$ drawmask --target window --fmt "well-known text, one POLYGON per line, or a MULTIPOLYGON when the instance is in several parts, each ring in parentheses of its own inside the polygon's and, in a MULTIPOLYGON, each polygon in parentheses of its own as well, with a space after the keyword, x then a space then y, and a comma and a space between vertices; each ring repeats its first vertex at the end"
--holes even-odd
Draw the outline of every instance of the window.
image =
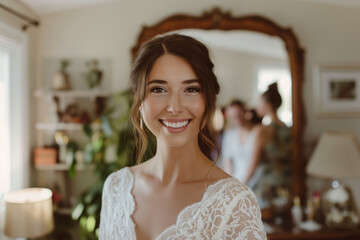
POLYGON ((4 194, 9 191, 15 189, 23 188, 28 186, 29 178, 29 158, 28 119, 28 87, 26 63, 27 41, 26 35, 19 30, 16 30, 0 23, 0 203, 4 194))
POLYGON ((6 192, 10 190, 10 151, 9 144, 10 140, 9 127, 9 115, 10 117, 9 108, 9 90, 10 58, 10 54, 8 50, 0 45, 0 117, 0 165, 0 198, 6 192))
MULTIPOLYGON (((278 115, 281 121, 283 121, 287 126, 292 126, 292 95, 291 78, 289 70, 285 67, 272 67, 262 67, 258 68, 257 75, 257 87, 258 95, 266 91, 269 85, 275 82, 277 82, 279 92, 282 98, 282 104, 278 110, 278 115)), ((271 119, 264 118, 264 124, 268 124, 271 119)))

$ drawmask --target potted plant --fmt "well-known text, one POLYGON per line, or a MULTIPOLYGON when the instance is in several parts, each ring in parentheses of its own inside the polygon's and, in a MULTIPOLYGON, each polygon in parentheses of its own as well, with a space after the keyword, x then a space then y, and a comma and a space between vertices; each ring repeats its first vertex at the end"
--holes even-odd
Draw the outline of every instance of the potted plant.
MULTIPOLYGON (((127 90, 111 97, 107 109, 94 124, 96 126, 84 125, 84 130, 90 140, 86 146, 84 152, 85 162, 95 164, 94 170, 98 178, 98 182, 88 190, 82 194, 72 213, 72 219, 79 221, 80 233, 81 238, 89 240, 98 239, 98 234, 100 218, 101 202, 102 191, 105 180, 109 174, 126 166, 131 166, 136 164, 136 151, 135 140, 133 132, 133 128, 130 121, 130 110, 132 103, 130 96, 130 90, 127 90)), ((143 159, 148 159, 155 151, 156 146, 154 136, 148 131, 149 141, 148 149, 143 159)), ((76 162, 71 167, 75 167, 76 162)))

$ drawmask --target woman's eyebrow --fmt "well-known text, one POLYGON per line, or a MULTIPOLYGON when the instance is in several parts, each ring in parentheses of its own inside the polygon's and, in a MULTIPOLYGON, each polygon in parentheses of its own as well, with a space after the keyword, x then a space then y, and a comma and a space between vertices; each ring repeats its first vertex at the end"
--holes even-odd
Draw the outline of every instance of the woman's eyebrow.
POLYGON ((147 85, 153 84, 154 83, 163 84, 167 84, 168 82, 164 80, 160 80, 154 79, 156 80, 152 80, 147 83, 147 85))
POLYGON ((191 80, 187 80, 183 81, 183 84, 187 84, 198 83, 200 84, 200 81, 197 79, 189 79, 191 80))

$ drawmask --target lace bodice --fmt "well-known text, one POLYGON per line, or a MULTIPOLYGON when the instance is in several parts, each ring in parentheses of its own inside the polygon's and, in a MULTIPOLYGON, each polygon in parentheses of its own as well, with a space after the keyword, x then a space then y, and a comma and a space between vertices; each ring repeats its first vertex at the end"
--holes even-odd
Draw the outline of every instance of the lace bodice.
MULTIPOLYGON (((255 197, 249 188, 242 184, 236 178, 226 178, 218 181, 207 188, 201 201, 186 207, 178 215, 176 223, 163 231, 155 240, 186 239, 252 239, 266 239, 266 235, 261 220, 261 213, 255 197)), ((131 216, 135 209, 135 203, 131 193, 134 181, 131 171, 127 167, 111 174, 107 179, 104 186, 102 197, 102 204, 100 226, 100 240, 136 240, 135 225, 132 220, 131 216)))

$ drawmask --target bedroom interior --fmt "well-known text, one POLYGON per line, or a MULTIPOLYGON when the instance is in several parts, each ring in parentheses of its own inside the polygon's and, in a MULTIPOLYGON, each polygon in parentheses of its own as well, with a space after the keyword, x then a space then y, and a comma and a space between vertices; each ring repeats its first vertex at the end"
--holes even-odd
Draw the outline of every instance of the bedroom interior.
POLYGON ((360 196, 359 171, 353 171, 360 164, 360 86, 360 69, 358 55, 360 47, 360 33, 354 30, 354 24, 360 21, 360 5, 357 1, 287 0, 194 1, 134 1, 114 0, 64 1, 0 0, 4 8, 0 8, 0 57, 1 61, 0 98, 2 121, 0 126, 2 130, 0 164, 1 181, 0 194, 0 239, 12 239, 6 233, 8 218, 5 207, 13 203, 5 195, 11 191, 31 187, 52 189, 54 228, 47 226, 46 231, 36 236, 12 236, 17 237, 38 237, 42 239, 97 239, 102 182, 110 172, 125 166, 135 164, 131 160, 132 139, 122 140, 120 136, 129 136, 128 123, 130 101, 127 94, 130 66, 141 44, 154 36, 175 31, 198 38, 207 44, 212 51, 220 84, 223 89, 218 99, 220 107, 237 97, 252 105, 261 93, 258 76, 261 69, 284 70, 288 72, 288 100, 291 131, 291 143, 292 185, 286 194, 286 204, 280 205, 280 197, 271 210, 262 213, 269 239, 358 239, 360 235, 359 218, 360 196), (353 150, 346 150, 350 140, 338 139, 334 146, 344 144, 337 160, 315 154, 320 146, 319 138, 332 133, 347 134, 354 141, 353 150), (292 222, 291 210, 295 196, 299 196, 304 221, 300 231, 292 222), (314 209, 318 207, 333 211, 323 212, 321 218, 314 209), (313 220, 321 221, 321 230, 314 228, 313 220), (338 219, 338 224, 330 224, 327 218, 338 219), (342 174, 333 174, 341 167, 345 167, 342 174), (14 70, 3 70, 10 65, 16 65, 14 70), (321 161, 321 166, 313 167, 321 161), (339 191, 339 186, 347 189, 339 191))

